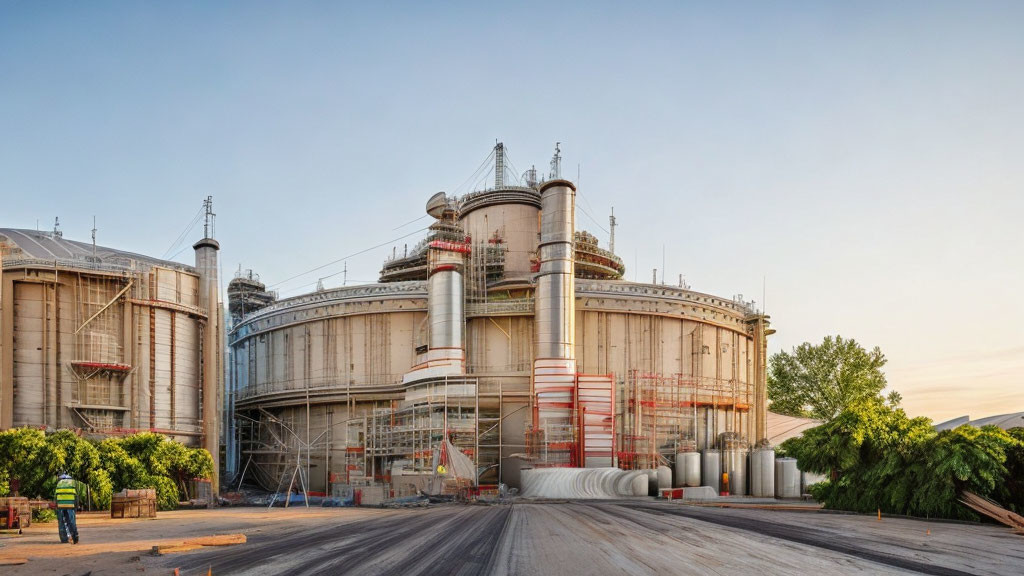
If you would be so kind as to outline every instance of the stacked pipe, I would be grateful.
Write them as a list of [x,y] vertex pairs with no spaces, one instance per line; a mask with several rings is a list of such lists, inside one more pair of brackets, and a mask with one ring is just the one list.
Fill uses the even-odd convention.
[[621,497],[644,496],[648,494],[648,477],[645,471],[627,471],[616,468],[604,467],[602,468],[578,469],[554,468],[526,469],[521,471],[522,496],[528,498],[612,499]]
[[[553,180],[541,185],[541,235],[539,245],[539,270],[536,278],[535,301],[535,356],[533,386],[535,408],[534,423],[548,445],[574,443],[573,416],[576,368],[574,354],[575,291],[573,254],[575,201],[575,185],[565,180]],[[561,461],[548,464],[571,465],[572,461]]]

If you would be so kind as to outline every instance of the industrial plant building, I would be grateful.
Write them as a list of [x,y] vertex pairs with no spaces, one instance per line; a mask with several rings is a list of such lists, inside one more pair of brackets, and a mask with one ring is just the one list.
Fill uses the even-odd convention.
[[229,474],[243,474],[273,491],[302,482],[314,491],[329,491],[333,485],[385,485],[398,496],[444,474],[453,449],[474,463],[473,485],[516,483],[520,469],[534,467],[612,467],[649,470],[701,452],[705,463],[733,473],[733,494],[745,494],[748,450],[766,441],[766,336],[771,333],[766,317],[740,297],[723,297],[692,291],[687,287],[625,281],[623,261],[614,252],[614,223],[608,249],[576,224],[576,186],[561,177],[558,151],[545,178],[532,169],[511,185],[502,144],[493,153],[494,185],[458,197],[439,192],[425,200],[432,222],[425,238],[414,247],[398,250],[383,265],[378,283],[325,289],[278,301],[252,273],[242,273],[228,285],[231,318],[228,396],[235,413],[226,451]]
[[206,234],[194,245],[195,267],[95,245],[95,230],[92,244],[65,239],[56,223],[52,231],[0,228],[0,429],[27,426],[49,429],[72,428],[96,438],[142,431],[156,431],[187,444],[207,448],[217,462],[220,442],[220,398],[223,388],[223,314],[218,303],[218,242],[212,238],[212,199],[206,199]]

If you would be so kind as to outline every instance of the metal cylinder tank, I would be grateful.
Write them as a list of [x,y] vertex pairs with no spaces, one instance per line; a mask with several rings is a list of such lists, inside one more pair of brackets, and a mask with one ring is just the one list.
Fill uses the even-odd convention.
[[674,487],[696,487],[701,485],[701,455],[697,452],[681,452],[676,455],[675,466]]
[[797,460],[793,458],[780,458],[775,461],[775,496],[779,498],[799,498],[801,495],[801,473],[797,466]]
[[775,472],[774,468],[775,456],[775,450],[768,448],[761,448],[750,451],[750,494],[755,497],[764,498],[773,498],[775,494]]
[[747,489],[747,450],[736,448],[722,450],[722,472],[727,472],[729,480],[729,494],[735,496],[744,496],[748,494]]
[[536,324],[536,358],[574,358],[575,314],[575,288],[573,255],[575,186],[566,180],[551,180],[541,187],[542,218],[539,249],[540,267],[536,282],[535,312]]
[[721,492],[721,482],[722,460],[720,451],[713,449],[705,449],[702,455],[702,469],[703,485],[712,487],[716,493]]
[[672,469],[666,466],[659,466],[657,469],[658,490],[671,488],[673,483],[672,480]]
[[645,469],[644,472],[648,479],[648,496],[656,496],[658,493],[658,474],[656,469]]

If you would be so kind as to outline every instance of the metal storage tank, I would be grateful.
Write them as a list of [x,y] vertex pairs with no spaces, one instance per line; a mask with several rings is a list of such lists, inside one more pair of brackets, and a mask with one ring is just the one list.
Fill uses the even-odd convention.
[[780,458],[775,461],[775,495],[779,498],[799,498],[801,495],[801,474],[797,466],[797,460],[794,458]]
[[727,472],[729,476],[729,494],[735,496],[742,496],[747,495],[747,450],[736,448],[722,450],[722,472]]
[[703,485],[712,487],[716,493],[721,493],[721,487],[722,456],[720,451],[713,449],[707,449],[703,451],[702,466],[702,471]]
[[[205,363],[200,359],[201,334],[216,335],[219,343],[223,339],[210,315],[218,315],[219,305],[201,306],[197,293],[205,272],[192,266],[68,239],[56,228],[51,232],[0,228],[0,430],[17,425],[49,429],[74,428],[95,437],[122,434],[127,430],[154,431],[195,446],[209,429],[209,439],[216,446],[217,404],[222,363],[220,346],[209,348],[213,353]],[[212,378],[205,388],[213,392],[211,406],[215,417],[204,422],[200,415],[204,370]],[[219,451],[213,448],[215,462]]]
[[674,487],[681,487],[686,486],[691,487],[696,487],[701,485],[701,456],[699,452],[681,452],[676,455],[675,466]]
[[658,473],[656,469],[648,469],[644,471],[648,479],[648,496],[657,496],[659,487],[658,484]]
[[659,466],[657,470],[658,490],[671,488],[673,483],[672,480],[672,469],[666,466]]
[[[593,238],[575,227],[569,194],[542,212],[540,190],[560,179],[558,173],[527,178],[525,187],[506,185],[503,164],[496,161],[494,187],[455,197],[437,193],[428,203],[428,213],[436,218],[452,208],[458,217],[445,229],[471,245],[464,264],[464,348],[466,377],[477,381],[481,430],[491,431],[473,447],[478,466],[486,471],[480,482],[501,482],[503,458],[530,450],[539,436],[531,436],[537,361],[552,357],[575,361],[575,374],[611,375],[617,388],[633,373],[669,375],[695,390],[674,421],[687,428],[642,454],[643,462],[621,463],[638,471],[681,452],[718,447],[718,435],[731,432],[749,443],[763,438],[764,344],[768,319],[743,298],[723,298],[677,286],[623,281],[611,249],[605,255],[596,245],[578,249]],[[444,311],[427,312],[427,269],[430,244],[452,239],[429,235],[409,251],[397,246],[380,274],[381,283],[322,290],[275,302],[245,315],[235,324],[228,343],[236,357],[232,376],[244,459],[251,455],[255,478],[269,490],[278,484],[289,454],[295,455],[301,440],[322,437],[326,447],[312,452],[311,489],[324,490],[333,477],[371,479],[393,458],[409,458],[409,453],[372,452],[367,440],[386,435],[370,428],[374,414],[404,401],[404,378],[416,364],[436,316]],[[543,282],[534,279],[555,261],[574,263],[551,284],[548,297],[536,295]],[[626,430],[625,403],[613,406],[613,440],[646,433]],[[541,220],[564,222],[556,246]],[[295,431],[275,430],[289,445],[282,448],[270,432],[281,421]],[[557,336],[551,337],[553,300],[558,299]],[[715,451],[714,486],[719,487],[720,455]]]
[[764,498],[770,498],[774,497],[775,491],[775,450],[768,448],[761,448],[750,451],[750,494],[755,497]]

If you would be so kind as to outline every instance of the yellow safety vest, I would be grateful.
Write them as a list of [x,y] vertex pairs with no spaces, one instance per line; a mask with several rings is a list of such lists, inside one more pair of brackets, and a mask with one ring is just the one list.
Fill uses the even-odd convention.
[[61,479],[58,483],[56,489],[56,500],[58,508],[75,508],[76,494],[75,484],[73,480],[67,479]]

